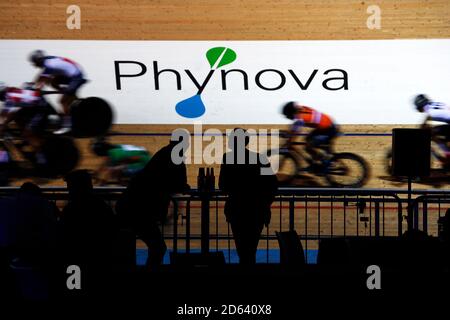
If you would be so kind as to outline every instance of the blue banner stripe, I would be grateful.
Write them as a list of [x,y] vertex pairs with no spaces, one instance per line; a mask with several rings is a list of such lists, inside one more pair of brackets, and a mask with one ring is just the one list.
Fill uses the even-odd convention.
[[[170,137],[172,133],[162,132],[164,133],[156,133],[152,132],[146,133],[138,133],[118,132],[114,132],[110,135],[119,136],[168,136]],[[393,135],[390,133],[343,133],[339,136],[360,137],[389,137]],[[226,136],[226,133],[218,134],[208,134],[210,133],[203,134],[197,133],[199,134],[193,133],[191,133],[191,136]],[[269,133],[265,134],[249,134],[252,135],[258,135],[265,136],[265,135],[269,136],[272,134]],[[296,134],[299,136],[306,136],[306,134]]]

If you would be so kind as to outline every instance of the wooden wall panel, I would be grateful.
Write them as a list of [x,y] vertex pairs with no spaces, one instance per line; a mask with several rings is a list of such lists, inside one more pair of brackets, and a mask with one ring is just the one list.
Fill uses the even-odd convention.
[[[102,1],[84,0],[71,1],[27,0],[9,1],[1,0],[0,5],[0,38],[17,39],[106,39],[129,40],[137,39],[156,40],[254,40],[359,39],[428,38],[446,38],[450,36],[450,0],[387,0],[371,1],[339,0],[232,0],[225,1],[213,0],[146,0],[106,0]],[[77,4],[81,9],[81,30],[67,30],[66,25],[66,7],[71,4]],[[368,14],[367,7],[374,4],[381,8],[382,26],[381,30],[369,30],[366,25]]]

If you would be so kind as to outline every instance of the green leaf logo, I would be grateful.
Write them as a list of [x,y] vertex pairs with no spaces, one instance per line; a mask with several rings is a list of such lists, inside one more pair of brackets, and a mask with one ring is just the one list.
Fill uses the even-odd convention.
[[208,50],[206,54],[207,59],[212,69],[216,69],[228,64],[229,64],[236,60],[237,55],[236,54],[232,49],[224,47],[216,47]]

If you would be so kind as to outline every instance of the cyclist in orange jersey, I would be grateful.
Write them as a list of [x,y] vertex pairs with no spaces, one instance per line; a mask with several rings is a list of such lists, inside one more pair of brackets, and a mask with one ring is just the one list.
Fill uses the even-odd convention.
[[294,121],[294,122],[291,128],[291,133],[295,134],[300,132],[302,127],[308,127],[313,129],[306,136],[306,150],[316,161],[319,157],[319,154],[317,150],[319,148],[328,152],[328,148],[332,141],[337,135],[339,131],[338,127],[331,117],[312,108],[305,106],[303,106],[296,102],[289,102],[283,106],[282,112],[287,118]]

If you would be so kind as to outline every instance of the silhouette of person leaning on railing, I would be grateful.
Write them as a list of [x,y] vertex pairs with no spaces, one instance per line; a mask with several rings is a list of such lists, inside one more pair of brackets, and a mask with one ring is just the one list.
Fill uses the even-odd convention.
[[243,129],[237,128],[230,134],[229,145],[231,151],[224,154],[221,167],[219,181],[219,188],[229,195],[225,205],[225,213],[227,221],[231,227],[239,259],[240,265],[254,265],[256,262],[256,255],[258,244],[264,225],[268,226],[271,218],[271,205],[273,201],[277,187],[277,181],[266,158],[261,154],[251,151],[247,148],[250,139],[249,134]]
[[148,163],[143,170],[136,174],[131,180],[126,190],[123,195],[116,204],[116,210],[121,220],[122,226],[128,225],[134,232],[148,247],[148,253],[147,266],[151,269],[156,269],[161,265],[167,248],[161,231],[159,225],[166,220],[169,206],[172,194],[187,192],[190,188],[187,182],[186,167],[183,161],[180,163],[175,163],[172,158],[172,153],[175,147],[181,140],[172,138],[169,144],[164,147],[157,152]]

